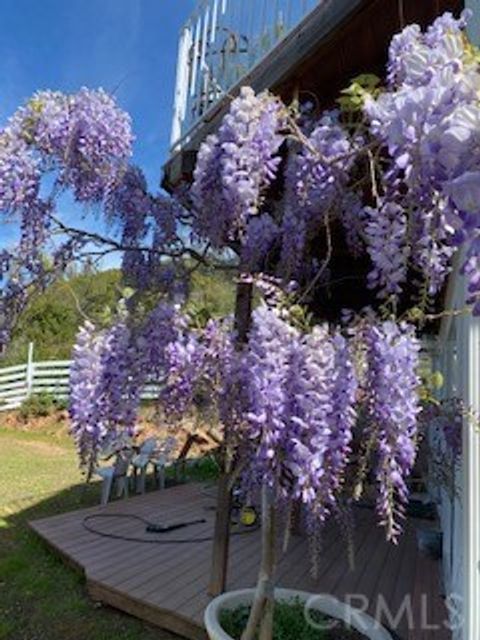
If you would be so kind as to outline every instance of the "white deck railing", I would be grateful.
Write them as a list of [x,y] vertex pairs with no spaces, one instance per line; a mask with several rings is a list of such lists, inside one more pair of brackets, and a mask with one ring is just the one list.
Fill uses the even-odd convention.
[[174,149],[205,113],[217,102],[267,55],[324,0],[199,0],[196,10],[180,33],[174,115],[171,142]]
[[[26,399],[34,394],[47,393],[60,400],[67,400],[69,392],[69,381],[71,361],[63,360],[36,362],[30,359],[26,364],[0,368],[0,412],[18,409]],[[151,400],[158,396],[158,385],[150,384],[145,387],[142,393],[142,400]]]

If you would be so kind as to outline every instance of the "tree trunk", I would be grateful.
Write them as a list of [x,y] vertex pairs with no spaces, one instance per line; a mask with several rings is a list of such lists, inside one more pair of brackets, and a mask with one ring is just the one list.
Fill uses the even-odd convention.
[[[213,553],[209,586],[209,594],[215,597],[224,592],[226,587],[230,533],[230,520],[232,505],[230,478],[230,470],[227,463],[230,439],[229,426],[225,425],[224,441],[222,447],[222,474],[219,480],[218,487],[216,516],[214,532]],[[247,341],[251,321],[253,285],[248,282],[239,282],[237,286],[235,314],[235,324],[237,348],[241,349]]]
[[248,333],[250,328],[252,311],[253,283],[249,282],[239,282],[237,285],[235,315],[235,328],[237,336],[237,346],[242,347],[248,340]]
[[272,640],[273,630],[273,623],[275,587],[276,539],[276,512],[271,491],[268,487],[264,486],[262,492],[262,557],[255,595],[246,629],[242,636],[242,640],[254,640],[257,629],[260,625],[259,640]]

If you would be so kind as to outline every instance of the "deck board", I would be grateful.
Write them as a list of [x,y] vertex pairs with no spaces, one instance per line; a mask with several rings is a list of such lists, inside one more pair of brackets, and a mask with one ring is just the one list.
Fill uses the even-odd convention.
[[[209,600],[207,592],[214,518],[214,495],[207,494],[200,485],[190,484],[111,503],[106,507],[94,507],[31,522],[31,526],[44,541],[70,564],[84,573],[88,591],[93,598],[192,640],[204,640],[203,611]],[[439,564],[418,554],[414,528],[410,523],[397,548],[385,543],[383,531],[376,525],[373,512],[367,509],[355,509],[355,566],[353,572],[349,566],[346,542],[335,527],[326,527],[318,559],[318,577],[312,577],[308,540],[298,535],[291,535],[287,552],[280,556],[277,571],[279,585],[317,593],[331,593],[344,600],[352,593],[368,598],[370,613],[375,614],[379,596],[383,597],[393,613],[397,610],[406,596],[413,602],[414,623],[412,629],[405,616],[396,631],[400,640],[449,640],[450,636],[445,629],[430,631],[419,628],[422,598],[427,598],[429,622],[441,625],[446,618],[446,610],[440,593]],[[133,514],[154,522],[176,522],[204,518],[205,522],[175,532],[157,536],[169,544],[151,544],[102,537],[86,530],[83,524],[85,517],[99,514]],[[260,530],[255,530],[246,534],[232,536],[229,563],[229,589],[254,586],[260,558]],[[131,519],[101,518],[92,522],[96,528],[105,533],[150,540],[156,536],[146,533],[143,523]],[[179,539],[210,538],[203,542],[177,543]]]

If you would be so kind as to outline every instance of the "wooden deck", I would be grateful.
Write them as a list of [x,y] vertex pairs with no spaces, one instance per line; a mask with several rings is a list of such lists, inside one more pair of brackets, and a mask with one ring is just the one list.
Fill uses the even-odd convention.
[[[84,573],[88,590],[92,598],[193,640],[204,640],[203,611],[209,600],[207,591],[214,513],[213,491],[204,491],[200,485],[184,485],[113,503],[104,508],[95,507],[32,522],[31,526],[43,540],[69,563]],[[287,554],[282,557],[278,569],[278,585],[319,593],[331,593],[342,599],[351,594],[359,594],[353,604],[361,605],[360,597],[368,598],[371,614],[375,615],[383,601],[394,615],[402,604],[406,602],[406,613],[395,630],[401,640],[445,640],[451,637],[442,624],[448,617],[440,595],[439,564],[417,553],[414,527],[410,524],[398,547],[385,543],[383,531],[375,524],[372,510],[358,508],[356,512],[356,569],[349,570],[345,542],[334,527],[326,530],[319,565],[319,578],[316,582],[310,575],[310,556],[307,542],[301,537],[293,535]],[[232,537],[228,588],[234,589],[254,586],[260,555],[260,541],[259,530]],[[167,523],[205,519],[205,522],[169,534],[147,534],[143,523],[137,520],[115,517],[119,514],[131,514],[155,522]],[[149,543],[104,537],[87,531],[84,526],[85,517],[95,514],[105,514],[112,517],[89,520],[89,525],[104,533],[145,540]],[[422,602],[427,608],[423,616],[428,625],[438,624],[441,628],[434,630],[422,630]],[[166,544],[150,543],[153,540],[171,541]],[[198,541],[183,543],[177,541],[193,538]],[[409,620],[409,610],[413,614],[413,627]]]

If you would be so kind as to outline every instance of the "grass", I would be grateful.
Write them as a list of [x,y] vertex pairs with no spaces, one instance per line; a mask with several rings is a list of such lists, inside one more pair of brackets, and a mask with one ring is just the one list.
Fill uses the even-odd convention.
[[65,435],[13,431],[0,428],[0,640],[174,640],[171,634],[150,627],[134,619],[91,601],[86,593],[82,577],[62,564],[27,527],[27,520],[51,515],[96,504],[99,498],[99,486],[85,487],[77,467],[77,460],[71,443]]
[[[304,606],[298,599],[291,602],[276,603],[274,614],[273,635],[274,640],[357,640],[364,637],[354,630],[348,629],[336,620],[334,628],[328,629],[328,623],[332,621],[316,612],[310,610],[310,616],[316,626],[309,624],[305,616]],[[225,610],[220,613],[220,623],[223,629],[235,640],[239,640],[246,626],[250,611],[250,606],[241,606],[232,610]],[[322,623],[327,627],[326,629],[322,629]]]

